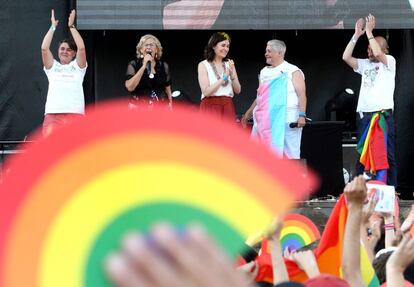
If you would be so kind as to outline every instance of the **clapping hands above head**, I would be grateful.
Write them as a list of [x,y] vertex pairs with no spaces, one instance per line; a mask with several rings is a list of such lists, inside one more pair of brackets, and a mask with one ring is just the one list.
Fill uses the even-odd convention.
[[359,37],[365,33],[365,22],[363,18],[359,18],[361,19],[358,19],[355,25],[355,33],[357,37]]
[[52,9],[51,12],[51,25],[56,28],[58,24],[59,20],[56,20],[55,17],[54,9]]

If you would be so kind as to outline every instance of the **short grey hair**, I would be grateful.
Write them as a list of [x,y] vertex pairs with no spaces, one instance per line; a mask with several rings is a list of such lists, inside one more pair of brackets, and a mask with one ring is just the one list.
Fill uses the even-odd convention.
[[267,45],[270,46],[273,51],[278,52],[280,52],[284,57],[286,50],[286,45],[283,41],[275,39],[274,39],[267,42]]

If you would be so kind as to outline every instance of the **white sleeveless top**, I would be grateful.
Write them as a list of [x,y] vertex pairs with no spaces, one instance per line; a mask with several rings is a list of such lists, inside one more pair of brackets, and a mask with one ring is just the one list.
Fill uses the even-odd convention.
[[293,73],[299,70],[304,78],[305,77],[302,71],[296,66],[291,64],[285,61],[279,65],[275,67],[267,66],[262,69],[259,75],[259,81],[262,83],[273,79],[279,77],[283,73],[288,73],[288,90],[287,101],[286,105],[287,109],[292,109],[299,110],[299,99],[293,84]]
[[[232,82],[229,75],[228,83],[224,86],[220,86],[219,89],[211,96],[222,96],[233,97],[234,94],[232,86]],[[206,68],[208,76],[209,81],[209,85],[211,85],[217,82],[218,80],[210,63],[206,60],[202,61],[202,62]],[[225,67],[230,70],[230,66],[228,62],[225,62]],[[202,99],[205,97],[202,93],[201,98]],[[223,75],[223,72],[220,76],[220,79]]]

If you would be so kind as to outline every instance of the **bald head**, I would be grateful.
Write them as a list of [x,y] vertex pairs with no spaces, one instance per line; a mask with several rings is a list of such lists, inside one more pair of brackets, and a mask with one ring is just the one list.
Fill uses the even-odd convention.
[[[388,46],[387,42],[385,38],[380,36],[376,36],[378,37],[375,37],[376,46],[379,46],[374,49],[378,51],[377,52],[373,52],[371,44],[374,44],[374,39],[370,38],[368,41],[369,43],[367,53],[368,53],[368,57],[370,61],[377,62],[381,60],[377,57],[382,57],[382,55],[387,54],[388,54]],[[378,50],[379,48],[380,50],[380,51]]]
[[385,38],[381,36],[377,36],[376,38],[375,36],[375,39],[381,48],[381,49],[384,53],[388,53],[388,44]]

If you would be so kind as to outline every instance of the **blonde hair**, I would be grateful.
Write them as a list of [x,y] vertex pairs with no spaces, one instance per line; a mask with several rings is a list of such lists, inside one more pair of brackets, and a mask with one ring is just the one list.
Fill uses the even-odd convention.
[[136,47],[136,53],[138,58],[140,58],[144,56],[143,54],[142,56],[141,50],[143,47],[145,42],[149,39],[155,40],[154,41],[157,48],[156,59],[159,60],[160,60],[162,56],[163,50],[162,46],[159,40],[155,36],[150,34],[145,34],[147,35],[142,36],[139,41]]

